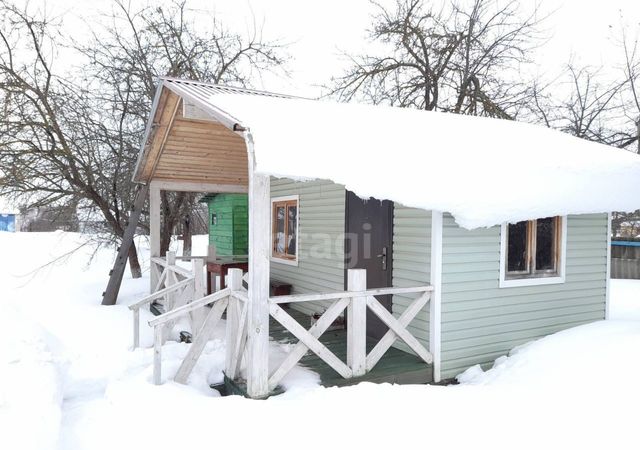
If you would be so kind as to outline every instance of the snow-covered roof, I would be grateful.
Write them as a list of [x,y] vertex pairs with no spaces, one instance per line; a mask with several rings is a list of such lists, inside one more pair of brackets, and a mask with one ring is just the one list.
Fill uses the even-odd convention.
[[632,210],[640,208],[640,156],[627,151],[579,139],[551,129],[519,122],[392,107],[334,103],[273,95],[245,95],[254,92],[202,91],[196,99],[187,90],[178,93],[191,99],[227,126],[237,124],[250,130],[253,136],[258,173],[297,179],[329,179],[364,197],[393,200],[406,206],[450,212],[461,227],[474,228],[527,219],[557,215]]

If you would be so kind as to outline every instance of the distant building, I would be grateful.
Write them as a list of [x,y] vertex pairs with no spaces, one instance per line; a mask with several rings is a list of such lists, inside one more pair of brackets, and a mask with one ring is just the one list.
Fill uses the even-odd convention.
[[15,208],[11,206],[2,198],[0,198],[0,231],[13,232],[20,231],[20,227],[21,217],[19,211]]
[[28,208],[23,210],[23,219],[20,227],[21,231],[28,232],[47,232],[59,230],[74,232],[79,231],[79,223],[75,205],[71,206],[49,206]]
[[0,213],[0,231],[16,232],[15,231],[20,228],[16,226],[17,216],[16,214],[8,214]]

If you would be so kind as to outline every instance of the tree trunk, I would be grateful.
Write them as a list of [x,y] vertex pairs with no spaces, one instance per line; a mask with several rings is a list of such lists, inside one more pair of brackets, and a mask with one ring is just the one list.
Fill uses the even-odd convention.
[[192,236],[191,219],[190,214],[185,214],[183,217],[183,256],[191,256],[192,252]]
[[162,201],[162,209],[163,213],[161,231],[160,256],[164,256],[170,247],[171,239],[174,228],[180,219],[179,212],[181,211],[183,203],[185,199],[186,193],[182,192],[177,193],[172,202],[170,197],[166,191],[162,191],[161,195]]
[[638,131],[638,154],[640,154],[640,117],[638,117],[638,121],[636,123],[636,128]]
[[131,274],[133,279],[137,279],[142,277],[142,272],[135,243],[134,241],[129,249],[128,258]]

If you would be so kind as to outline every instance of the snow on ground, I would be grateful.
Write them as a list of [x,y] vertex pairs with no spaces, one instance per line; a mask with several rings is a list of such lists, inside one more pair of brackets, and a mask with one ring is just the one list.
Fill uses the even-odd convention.
[[626,280],[621,279],[617,280],[613,280],[611,284],[611,290],[610,295],[614,300],[611,305],[610,314],[610,319],[629,319],[640,320],[640,292],[639,285],[640,281],[634,280]]
[[[476,366],[463,374],[459,386],[402,386],[363,384],[346,388],[319,388],[315,375],[300,369],[289,378],[287,393],[262,402],[235,397],[218,397],[206,384],[220,379],[224,355],[223,329],[217,330],[187,387],[169,381],[189,346],[170,342],[163,348],[163,386],[151,385],[152,352],[146,348],[130,351],[131,315],[125,305],[146,293],[149,279],[125,280],[119,305],[111,307],[98,306],[114,253],[105,249],[98,251],[90,267],[86,265],[94,249],[84,236],[60,233],[0,233],[0,246],[5,257],[0,260],[0,449],[121,449],[230,448],[323,448],[336,447],[401,448],[406,447],[495,448],[638,448],[637,408],[640,403],[640,299],[640,282],[612,280],[612,317],[616,318],[567,330],[517,348],[485,372]],[[283,358],[288,347],[272,343],[273,359]],[[149,329],[142,334],[142,346],[152,344]],[[204,249],[204,239],[198,238],[195,252]],[[60,256],[54,264],[33,270]],[[143,260],[148,254],[143,242],[141,253]],[[78,252],[61,257],[79,246]],[[143,312],[143,324],[150,316]]]

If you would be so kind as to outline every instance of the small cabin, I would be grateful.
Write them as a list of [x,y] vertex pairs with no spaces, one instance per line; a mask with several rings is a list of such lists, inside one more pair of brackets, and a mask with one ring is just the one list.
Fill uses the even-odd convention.
[[[517,345],[571,327],[608,317],[610,230],[609,211],[639,206],[605,192],[637,192],[640,185],[640,158],[627,152],[583,141],[554,131],[520,123],[383,107],[333,104],[262,92],[169,78],[161,78],[134,180],[150,186],[151,212],[152,292],[133,309],[190,285],[186,297],[150,323],[161,330],[181,314],[192,314],[206,305],[214,305],[195,327],[199,333],[175,380],[186,381],[212,326],[227,311],[227,382],[245,388],[248,395],[259,399],[277,390],[283,377],[298,363],[314,369],[327,386],[363,381],[406,383],[446,382],[474,364],[488,365]],[[159,190],[208,191],[212,240],[219,253],[246,250],[249,257],[246,270],[233,269],[219,292],[205,294],[198,279],[207,260],[193,262],[193,270],[175,269],[175,255],[159,255]],[[275,367],[269,366],[268,343],[286,336],[296,345],[285,361]],[[291,284],[291,295],[270,296],[272,279]],[[234,225],[235,209],[248,226],[248,236]],[[224,233],[215,234],[222,227],[233,231],[233,244]],[[156,357],[156,382],[160,382],[160,356]],[[522,154],[537,155],[523,166]],[[182,274],[167,285],[171,271]],[[156,351],[161,354],[162,337],[156,338]],[[466,130],[454,136],[446,130]]]

